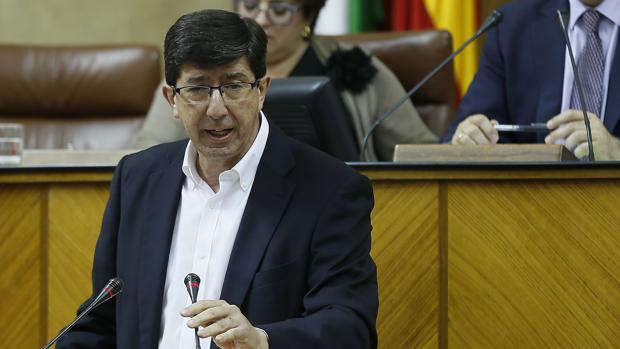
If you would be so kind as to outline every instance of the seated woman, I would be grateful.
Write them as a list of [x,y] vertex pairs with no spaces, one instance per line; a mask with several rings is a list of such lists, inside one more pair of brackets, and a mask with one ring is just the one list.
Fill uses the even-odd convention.
[[[265,31],[268,37],[267,74],[273,78],[282,78],[292,76],[329,76],[334,84],[340,91],[340,96],[350,115],[354,129],[355,136],[361,146],[364,136],[374,121],[396,101],[406,93],[397,78],[383,63],[356,47],[350,48],[331,40],[313,37],[312,32],[318,14],[326,0],[276,0],[234,0],[234,8],[240,15],[254,18]],[[408,99],[396,112],[378,127],[368,145],[366,159],[370,161],[391,161],[395,144],[422,143],[435,143],[438,139],[426,126]],[[145,147],[186,137],[182,125],[171,116],[170,108],[159,89],[141,131],[134,137],[133,146],[137,148]]]

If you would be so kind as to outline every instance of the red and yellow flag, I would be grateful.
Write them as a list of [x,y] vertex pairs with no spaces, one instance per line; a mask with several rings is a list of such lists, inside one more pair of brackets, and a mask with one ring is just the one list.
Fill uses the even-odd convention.
[[[389,9],[390,26],[392,30],[441,29],[447,30],[452,34],[454,50],[475,33],[480,23],[479,16],[479,0],[383,0]],[[477,69],[479,60],[479,42],[474,42],[455,59],[455,76],[460,94],[464,94],[473,78]]]

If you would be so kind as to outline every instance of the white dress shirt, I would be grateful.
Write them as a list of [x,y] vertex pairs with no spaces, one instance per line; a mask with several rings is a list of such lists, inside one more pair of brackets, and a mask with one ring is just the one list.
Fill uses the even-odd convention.
[[[605,60],[605,67],[603,81],[603,86],[604,90],[600,119],[604,119],[608,93],[609,79],[618,36],[618,29],[620,25],[620,0],[605,0],[595,9],[603,15],[599,27],[599,35]],[[578,62],[581,53],[586,43],[586,34],[582,26],[577,24],[577,21],[586,10],[590,9],[578,0],[569,0],[570,6],[569,31],[569,35],[573,48],[576,61]],[[574,80],[574,76],[568,50],[566,48],[565,58],[563,92],[561,111],[569,109],[571,100],[571,96]]]
[[[183,281],[186,275],[193,272],[199,276],[201,281],[197,300],[219,300],[232,249],[258,166],[266,144],[269,131],[267,120],[261,112],[261,124],[256,138],[247,153],[232,169],[222,172],[219,177],[220,190],[216,194],[211,188],[199,175],[196,168],[197,153],[191,141],[187,144],[182,170],[186,177],[183,186],[172,239],[166,276],[161,323],[161,336],[159,340],[159,348],[195,348],[194,330],[185,326],[188,319],[180,316],[180,311],[191,303]],[[201,348],[210,348],[211,338],[201,339]]]

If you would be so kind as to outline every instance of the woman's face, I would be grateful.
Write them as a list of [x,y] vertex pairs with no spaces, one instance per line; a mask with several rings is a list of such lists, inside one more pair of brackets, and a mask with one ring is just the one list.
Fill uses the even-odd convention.
[[300,1],[290,0],[240,0],[236,2],[236,11],[243,16],[253,18],[263,29],[266,33],[268,38],[267,63],[279,61],[292,54],[304,41],[301,35],[305,26],[310,24],[310,18],[305,18],[303,14]]

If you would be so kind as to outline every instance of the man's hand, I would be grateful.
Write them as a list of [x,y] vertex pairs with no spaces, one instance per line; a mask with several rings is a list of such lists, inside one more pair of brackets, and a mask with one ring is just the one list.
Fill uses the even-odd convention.
[[[548,121],[547,125],[551,132],[545,139],[545,143],[550,144],[554,144],[563,139],[565,140],[565,146],[578,158],[587,157],[588,153],[587,136],[583,116],[583,112],[579,110],[568,110],[557,115]],[[620,140],[609,133],[599,118],[591,113],[587,113],[591,126],[593,146],[596,160],[620,160]]]
[[188,327],[193,328],[204,327],[198,331],[198,336],[202,338],[212,337],[212,339],[219,348],[226,349],[259,349],[268,348],[268,343],[266,333],[259,329],[255,328],[241,312],[237,306],[229,304],[222,300],[201,300],[185,308],[180,314],[184,317],[192,317],[187,323]]
[[468,117],[459,124],[452,138],[451,143],[456,145],[475,144],[493,144],[497,143],[499,136],[497,130],[495,130],[494,126],[498,122],[495,120],[489,120],[485,115],[477,114]]

